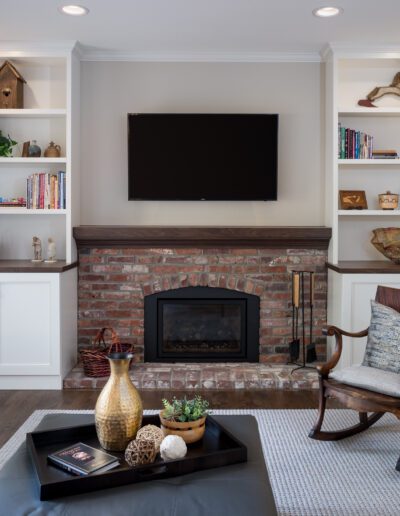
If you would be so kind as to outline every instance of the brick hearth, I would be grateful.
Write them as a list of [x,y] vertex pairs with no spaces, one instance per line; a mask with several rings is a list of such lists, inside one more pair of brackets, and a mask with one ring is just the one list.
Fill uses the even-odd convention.
[[[188,390],[192,389],[217,390],[243,389],[247,390],[270,389],[284,389],[288,390],[313,389],[318,387],[317,375],[315,370],[305,369],[291,373],[293,366],[259,363],[261,364],[235,364],[231,363],[193,364],[146,364],[136,364],[132,367],[130,375],[135,386],[142,390]],[[82,365],[78,365],[64,380],[64,388],[99,389],[105,385],[107,378],[92,379],[84,376]]]

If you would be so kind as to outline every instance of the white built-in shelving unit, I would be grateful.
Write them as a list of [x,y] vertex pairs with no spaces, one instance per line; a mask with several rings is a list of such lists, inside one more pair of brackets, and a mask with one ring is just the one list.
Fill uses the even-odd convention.
[[[400,155],[400,98],[393,95],[386,96],[374,102],[379,107],[371,108],[357,106],[358,100],[364,98],[374,87],[389,85],[400,68],[400,48],[373,48],[340,47],[332,45],[325,52],[326,94],[326,196],[326,225],[332,227],[332,237],[329,250],[328,279],[328,323],[350,331],[359,331],[368,327],[370,319],[370,300],[375,297],[377,284],[400,288],[400,269],[378,252],[370,242],[373,229],[380,227],[400,226],[400,210],[386,211],[379,209],[378,195],[389,190],[394,193],[400,193],[400,160],[364,159],[360,160],[338,159],[338,125],[367,133],[374,137],[374,148],[395,149]],[[365,190],[368,206],[368,210],[341,210],[339,206],[339,190]],[[361,363],[366,345],[360,339],[349,339],[344,346],[339,368]],[[333,343],[330,339],[328,348],[333,349]]]
[[[0,389],[61,389],[64,377],[76,363],[77,347],[77,288],[76,249],[72,235],[72,227],[79,225],[79,157],[80,123],[79,108],[80,62],[75,43],[14,43],[0,42],[0,65],[6,58],[12,62],[25,79],[23,109],[0,109],[0,128],[4,135],[8,134],[19,143],[13,150],[13,157],[0,159],[0,196],[5,197],[26,197],[26,180],[29,175],[40,172],[51,173],[66,171],[66,208],[37,210],[0,206]],[[58,263],[51,267],[44,263],[32,264],[32,236],[37,236],[42,240],[44,259],[46,255],[48,237],[52,237],[56,242]],[[36,140],[43,152],[52,140],[61,146],[61,158],[21,158],[23,142]]]
[[[0,64],[6,58],[13,63],[26,81],[24,85],[24,109],[0,109],[0,128],[4,135],[8,134],[19,143],[13,150],[13,157],[8,158],[0,157],[0,196],[5,197],[26,197],[26,180],[29,175],[39,172],[54,173],[66,171],[66,208],[58,210],[30,210],[22,208],[0,208],[0,259],[27,259],[32,257],[32,235],[41,238],[45,250],[48,237],[52,237],[56,242],[58,257],[70,262],[76,259],[76,251],[72,236],[72,227],[79,224],[79,157],[78,153],[79,137],[79,60],[76,54],[74,42],[63,45],[57,45],[55,50],[48,46],[18,44],[14,46],[0,44]],[[23,142],[36,140],[42,150],[42,158],[21,158]],[[61,146],[61,158],[44,158],[43,153],[51,140]]]

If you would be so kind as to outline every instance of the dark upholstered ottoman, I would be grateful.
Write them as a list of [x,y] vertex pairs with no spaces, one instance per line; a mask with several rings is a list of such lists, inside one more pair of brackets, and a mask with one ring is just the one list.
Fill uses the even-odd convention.
[[[276,516],[276,508],[265,465],[256,420],[253,416],[213,416],[248,447],[248,462],[200,472],[170,479],[152,481],[43,502],[39,500],[36,482],[32,465],[24,443],[0,471],[0,516],[36,515],[67,516],[71,515],[82,516],[130,516]],[[36,430],[41,430],[92,423],[93,419],[92,415],[51,414],[45,417]]]

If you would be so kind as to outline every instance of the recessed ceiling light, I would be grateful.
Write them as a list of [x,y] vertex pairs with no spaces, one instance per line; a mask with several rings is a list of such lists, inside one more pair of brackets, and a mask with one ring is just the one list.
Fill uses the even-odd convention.
[[315,9],[312,11],[315,16],[324,18],[337,16],[343,12],[343,10],[341,7],[323,6],[325,7],[320,7]]
[[66,6],[61,6],[59,9],[61,13],[73,16],[81,16],[85,15],[89,13],[89,9],[83,6],[77,5],[64,5]]

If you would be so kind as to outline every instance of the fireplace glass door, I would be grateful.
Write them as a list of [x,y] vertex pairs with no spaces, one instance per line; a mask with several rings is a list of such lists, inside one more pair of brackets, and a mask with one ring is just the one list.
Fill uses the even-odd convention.
[[148,295],[145,299],[145,361],[189,362],[194,361],[259,361],[259,297],[252,295],[227,289],[204,287],[188,287]]
[[183,300],[177,301],[165,300],[161,302],[160,333],[162,330],[162,352],[169,354],[173,353],[190,357],[190,355],[239,353],[245,332],[245,301],[235,300],[230,301],[210,300]]

